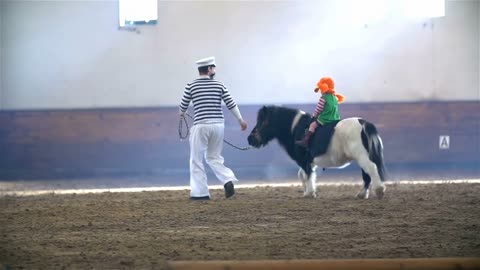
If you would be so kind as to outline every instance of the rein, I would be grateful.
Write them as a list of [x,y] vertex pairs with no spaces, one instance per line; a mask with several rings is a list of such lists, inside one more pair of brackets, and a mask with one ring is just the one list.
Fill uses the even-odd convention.
[[[189,135],[190,131],[187,120],[186,120],[185,116],[181,116],[179,123],[178,131],[180,139],[186,139]],[[227,144],[236,149],[241,150],[248,150],[253,147],[252,146],[244,147],[239,147],[231,143],[224,139],[223,141]],[[186,128],[186,134],[184,135],[182,135],[183,125],[184,124]],[[186,114],[188,116],[193,120],[193,118],[187,111]],[[183,124],[182,122],[183,119]]]

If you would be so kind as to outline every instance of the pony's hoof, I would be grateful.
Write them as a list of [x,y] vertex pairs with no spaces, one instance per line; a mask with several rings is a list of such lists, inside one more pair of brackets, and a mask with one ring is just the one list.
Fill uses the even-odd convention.
[[369,197],[369,190],[367,189],[362,189],[361,191],[357,193],[356,197],[360,199],[368,199]]
[[317,196],[315,192],[304,192],[303,197],[306,198],[316,198]]
[[380,186],[376,188],[375,191],[376,195],[378,199],[382,199],[384,196],[384,195],[386,188],[385,186]]

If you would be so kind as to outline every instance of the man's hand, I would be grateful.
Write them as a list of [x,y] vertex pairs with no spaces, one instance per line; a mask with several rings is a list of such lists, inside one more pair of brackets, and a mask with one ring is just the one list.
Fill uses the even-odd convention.
[[243,120],[240,121],[241,130],[243,131],[247,129],[247,123]]

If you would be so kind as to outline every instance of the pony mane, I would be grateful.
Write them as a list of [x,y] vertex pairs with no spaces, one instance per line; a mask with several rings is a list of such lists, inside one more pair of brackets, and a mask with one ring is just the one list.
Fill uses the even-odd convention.
[[[271,105],[266,107],[270,113],[275,115],[275,119],[277,120],[275,124],[277,129],[284,130],[289,130],[292,134],[291,126],[294,118],[300,110],[292,108],[274,105]],[[297,128],[300,127],[304,129],[309,125],[304,123],[306,119],[307,120],[311,119],[311,115],[307,113],[303,113],[302,117],[299,120],[293,132],[294,133]]]
[[305,131],[308,127],[310,123],[311,115],[307,113],[303,113],[295,127],[294,127],[292,131],[292,123],[295,117],[300,110],[292,108],[280,106],[271,105],[266,107],[269,112],[274,116],[275,120],[274,124],[277,131],[277,139],[279,143],[293,159],[298,153],[296,152],[300,151],[305,152],[305,149],[301,148],[295,146],[294,142],[301,139],[304,135]]

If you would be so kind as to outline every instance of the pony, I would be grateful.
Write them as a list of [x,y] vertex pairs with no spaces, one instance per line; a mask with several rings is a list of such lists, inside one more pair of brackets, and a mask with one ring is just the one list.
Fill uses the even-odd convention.
[[[250,146],[257,148],[265,146],[273,139],[277,139],[279,143],[299,167],[298,176],[301,180],[305,197],[316,197],[316,168],[342,168],[348,166],[352,161],[356,161],[362,169],[363,186],[356,196],[362,199],[368,199],[370,184],[372,184],[371,189],[375,191],[377,198],[382,199],[386,190],[385,181],[386,172],[383,155],[383,144],[375,125],[361,118],[356,117],[341,119],[334,128],[333,134],[324,154],[312,156],[307,148],[296,145],[295,141],[301,139],[311,120],[311,115],[300,110],[278,106],[264,106],[258,110],[257,122],[247,139]],[[318,141],[314,136],[312,143]]]

